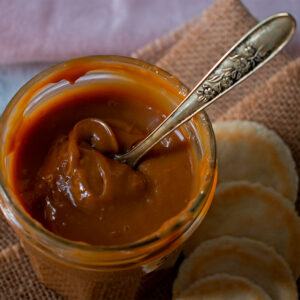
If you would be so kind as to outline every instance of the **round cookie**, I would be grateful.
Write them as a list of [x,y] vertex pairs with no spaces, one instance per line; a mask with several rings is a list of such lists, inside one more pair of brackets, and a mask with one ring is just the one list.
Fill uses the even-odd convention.
[[226,235],[251,238],[262,241],[272,247],[286,260],[293,272],[296,279],[300,274],[300,218],[297,213],[293,204],[288,200],[278,193],[269,188],[264,187],[259,184],[253,184],[246,182],[221,183],[217,188],[212,204],[205,218],[201,224],[184,246],[184,254],[187,256],[201,243],[206,240]]
[[211,276],[201,279],[197,281],[181,293],[179,297],[173,298],[176,300],[242,300],[271,300],[271,298],[258,286],[245,278],[238,276],[234,276],[226,274],[216,274]]
[[281,138],[273,131],[258,123],[246,121],[228,121],[213,124],[217,142],[218,160],[219,167],[218,180],[219,183],[243,180],[251,182],[259,182],[265,186],[271,187],[290,200],[296,203],[298,184],[298,176],[296,171],[295,164],[290,151]]
[[275,250],[261,242],[246,238],[240,238],[225,236],[215,239],[206,241],[199,246],[182,264],[179,270],[178,276],[175,281],[173,287],[173,296],[177,297],[185,290],[199,279],[218,273],[224,273],[244,277],[261,287],[273,300],[298,300],[296,283],[287,264],[281,256],[275,252]]

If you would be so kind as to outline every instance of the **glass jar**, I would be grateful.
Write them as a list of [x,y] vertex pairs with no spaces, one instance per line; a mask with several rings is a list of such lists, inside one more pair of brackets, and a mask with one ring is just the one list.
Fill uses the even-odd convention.
[[193,233],[205,215],[210,205],[216,184],[216,163],[215,140],[211,124],[205,112],[196,115],[191,121],[184,125],[185,132],[191,137],[197,161],[196,166],[202,174],[202,180],[197,187],[197,192],[184,210],[170,220],[155,232],[141,240],[131,244],[119,246],[105,247],[89,245],[65,239],[50,232],[28,214],[19,202],[13,191],[10,175],[10,169],[11,143],[16,142],[17,133],[24,119],[56,95],[68,91],[96,82],[100,84],[105,81],[116,83],[128,80],[129,74],[135,74],[137,80],[136,84],[151,85],[166,103],[170,113],[187,94],[188,90],[179,80],[157,67],[135,59],[115,56],[95,56],[77,59],[62,63],[40,73],[23,86],[13,98],[2,115],[0,122],[0,139],[1,143],[0,154],[0,179],[1,189],[0,200],[1,208],[6,218],[19,237],[29,257],[37,276],[46,286],[71,299],[133,299],[155,283],[165,271],[173,267],[178,257],[181,247],[186,239]]

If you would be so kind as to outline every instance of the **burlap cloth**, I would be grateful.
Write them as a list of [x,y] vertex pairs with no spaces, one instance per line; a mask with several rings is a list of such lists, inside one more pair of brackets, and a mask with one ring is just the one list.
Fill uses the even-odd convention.
[[[184,26],[155,41],[132,55],[135,57],[156,64],[181,79],[188,87],[192,87],[213,65],[224,53],[233,44],[257,22],[238,0],[219,0],[201,16],[193,20]],[[290,148],[296,161],[298,173],[300,168],[300,58],[293,60],[282,52],[263,68],[233,91],[208,109],[209,116],[213,120],[243,119],[257,121],[276,131],[280,135]],[[0,213],[0,300],[21,299],[63,299],[51,290],[46,288],[37,280],[26,255],[14,233]],[[142,299],[170,299],[172,282],[176,274],[176,269],[173,274],[153,290],[150,295],[144,295]]]

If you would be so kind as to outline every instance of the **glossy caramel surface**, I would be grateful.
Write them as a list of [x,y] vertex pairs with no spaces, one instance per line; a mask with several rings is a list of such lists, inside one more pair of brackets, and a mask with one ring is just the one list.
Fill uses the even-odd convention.
[[166,222],[184,209],[192,197],[197,186],[198,174],[195,170],[193,148],[190,140],[182,130],[177,130],[167,137],[142,159],[136,170],[109,158],[110,153],[125,152],[157,126],[170,111],[163,102],[167,99],[158,99],[157,95],[132,84],[112,84],[108,82],[100,85],[94,84],[61,94],[34,113],[23,124],[17,135],[18,142],[14,149],[12,175],[14,188],[19,200],[29,214],[49,230],[63,237],[73,240],[95,245],[119,245],[134,242],[156,231]]

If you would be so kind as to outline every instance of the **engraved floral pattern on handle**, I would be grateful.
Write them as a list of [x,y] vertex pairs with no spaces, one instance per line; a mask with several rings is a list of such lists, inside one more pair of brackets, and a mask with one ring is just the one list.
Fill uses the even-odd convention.
[[222,64],[214,73],[209,76],[197,90],[198,100],[205,103],[214,98],[219,94],[229,88],[233,85],[244,76],[254,69],[258,63],[262,61],[268,56],[267,52],[263,51],[262,47],[257,49],[252,45],[247,45],[242,47],[241,47],[237,53],[230,57],[225,61]]

